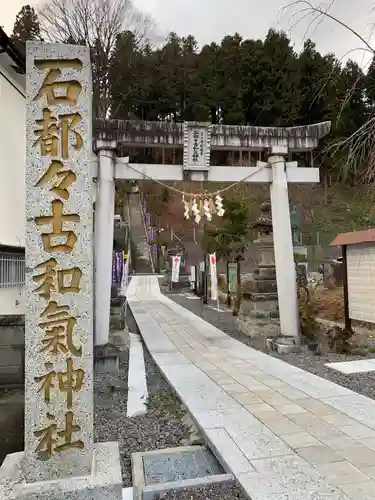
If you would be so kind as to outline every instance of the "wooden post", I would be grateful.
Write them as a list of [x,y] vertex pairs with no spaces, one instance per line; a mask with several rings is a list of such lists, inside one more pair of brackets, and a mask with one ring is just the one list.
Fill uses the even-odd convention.
[[157,272],[161,273],[160,272],[160,231],[159,226],[160,224],[158,220],[158,227],[156,230],[156,246],[157,250],[156,263],[155,261]]
[[233,309],[233,316],[238,316],[240,308],[241,298],[241,272],[240,261],[240,257],[239,255],[236,259],[237,263],[237,277],[236,296],[236,300],[235,305]]
[[348,285],[347,262],[347,245],[342,245],[343,268],[343,282],[344,304],[344,311],[345,329],[350,330],[351,332],[352,328],[351,319],[349,313],[349,306]]
[[207,254],[205,251],[204,256],[204,263],[203,282],[203,304],[207,304],[208,302],[208,277]]
[[226,266],[227,284],[227,306],[230,307],[231,307],[231,294],[229,286],[229,262],[227,262]]

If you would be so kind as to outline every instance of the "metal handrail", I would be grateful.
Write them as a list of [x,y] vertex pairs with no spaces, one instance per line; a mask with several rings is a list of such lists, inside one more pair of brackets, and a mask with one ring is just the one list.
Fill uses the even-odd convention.
[[151,247],[148,241],[148,237],[146,223],[145,216],[142,203],[141,195],[139,192],[139,202],[144,230],[144,233],[148,248],[149,259],[151,265],[152,273],[155,274],[155,265],[151,249]]

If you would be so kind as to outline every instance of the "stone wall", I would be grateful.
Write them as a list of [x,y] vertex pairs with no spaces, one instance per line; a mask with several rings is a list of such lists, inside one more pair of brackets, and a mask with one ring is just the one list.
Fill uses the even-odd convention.
[[0,388],[5,387],[22,386],[24,382],[24,361],[25,339],[25,329],[24,316],[20,315],[12,315],[10,316],[0,316]]

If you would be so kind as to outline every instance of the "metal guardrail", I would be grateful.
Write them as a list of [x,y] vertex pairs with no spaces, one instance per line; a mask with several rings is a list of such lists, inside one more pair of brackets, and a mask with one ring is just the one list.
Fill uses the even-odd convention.
[[142,221],[144,229],[144,233],[148,247],[148,251],[150,263],[151,265],[152,273],[155,274],[155,265],[154,258],[152,252],[151,247],[148,240],[148,236],[146,222],[143,206],[141,194],[139,192],[139,203],[141,214]]
[[127,222],[126,238],[125,242],[126,246],[126,250],[128,254],[128,264],[129,274],[132,270],[132,256],[131,245],[130,230],[131,226],[130,221],[130,217],[129,194],[127,194],[126,197],[126,215],[127,219],[126,224]]
[[24,286],[25,282],[25,258],[23,255],[19,255],[4,253],[0,253],[0,288],[7,288],[19,286]]

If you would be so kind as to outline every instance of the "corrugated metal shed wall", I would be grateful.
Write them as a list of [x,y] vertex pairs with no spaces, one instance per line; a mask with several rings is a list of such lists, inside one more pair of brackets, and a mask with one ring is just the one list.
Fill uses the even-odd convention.
[[368,244],[348,245],[347,250],[348,285],[349,305],[349,315],[351,319],[375,323],[375,244]]

